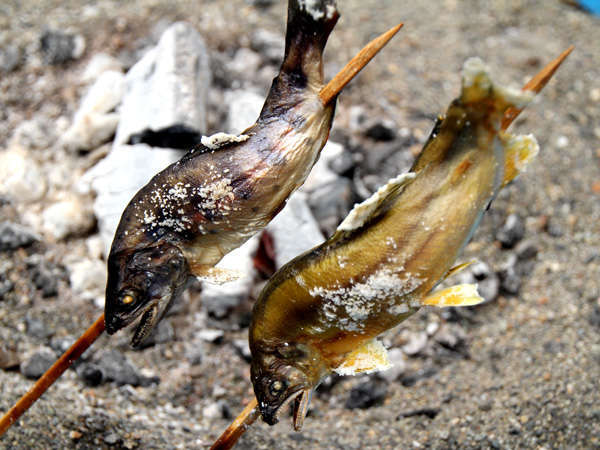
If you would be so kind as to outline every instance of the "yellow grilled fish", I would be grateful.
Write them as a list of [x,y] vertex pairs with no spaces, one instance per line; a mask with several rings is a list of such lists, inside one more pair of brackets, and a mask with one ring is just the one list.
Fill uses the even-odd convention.
[[291,261],[274,275],[262,292],[254,308],[249,338],[252,355],[251,377],[261,414],[266,423],[274,424],[283,405],[294,400],[294,426],[299,431],[305,417],[311,393],[323,377],[334,371],[344,374],[379,370],[389,366],[386,350],[375,338],[381,333],[397,325],[425,305],[442,306],[474,305],[482,301],[474,285],[463,285],[431,292],[441,281],[467,264],[452,268],[455,260],[472,235],[486,209],[500,189],[517,175],[539,150],[534,136],[513,136],[500,130],[505,112],[521,109],[532,99],[533,93],[499,87],[493,83],[481,59],[473,58],[466,61],[463,71],[461,96],[451,103],[444,117],[438,120],[422,152],[408,173],[391,180],[370,198],[355,207],[326,242]]

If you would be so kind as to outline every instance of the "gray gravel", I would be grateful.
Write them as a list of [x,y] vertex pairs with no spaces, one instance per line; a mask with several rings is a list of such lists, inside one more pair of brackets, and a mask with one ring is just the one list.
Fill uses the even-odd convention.
[[[375,122],[397,124],[408,132],[397,132],[395,141],[377,143],[385,153],[395,145],[395,157],[383,157],[384,167],[359,165],[355,178],[376,181],[404,164],[420,148],[436,117],[458,93],[461,65],[468,56],[482,56],[502,83],[519,85],[572,43],[577,47],[555,78],[515,124],[516,131],[536,134],[542,151],[527,172],[497,197],[462,259],[478,258],[498,274],[511,255],[517,254],[514,270],[521,282],[517,294],[502,289],[497,299],[476,308],[449,312],[423,311],[384,337],[386,345],[400,349],[419,333],[439,328],[416,355],[404,358],[405,368],[396,380],[333,377],[315,395],[302,433],[294,433],[286,414],[276,427],[257,422],[240,440],[239,449],[378,448],[540,448],[600,448],[600,311],[600,20],[555,0],[540,3],[532,0],[410,2],[339,0],[342,15],[326,51],[326,74],[330,77],[373,36],[402,20],[406,27],[340,97],[333,135],[346,139],[358,162],[369,150],[367,138],[350,131],[350,108],[360,105]],[[88,358],[97,370],[104,352],[121,352],[138,381],[159,378],[161,383],[144,382],[139,386],[108,381],[92,387],[73,370],[67,371],[59,381],[0,441],[0,447],[13,449],[86,448],[206,448],[250,399],[249,366],[238,341],[246,339],[247,315],[252,302],[241,303],[227,318],[211,318],[201,303],[198,286],[193,285],[169,317],[175,334],[141,351],[129,350],[127,333],[100,337]],[[0,48],[14,47],[23,52],[18,65],[0,75],[0,152],[7,148],[13,131],[23,122],[39,115],[64,131],[64,119],[72,117],[86,89],[78,84],[87,62],[98,52],[111,53],[130,67],[168,24],[184,19],[200,30],[209,49],[233,57],[239,48],[274,48],[266,34],[259,43],[258,28],[283,36],[285,2],[211,1],[130,1],[64,2],[45,0],[12,2],[0,6]],[[57,277],[56,294],[43,299],[43,290],[36,286],[27,263],[29,256],[39,254],[54,267],[84,257],[96,258],[89,236],[75,236],[58,242],[48,237],[25,248],[0,252],[0,286],[11,285],[0,298],[0,350],[22,362],[51,344],[50,339],[76,337],[102,312],[93,301],[74,294],[66,277]],[[51,185],[71,189],[69,175],[85,171],[98,159],[98,153],[66,156],[52,147],[29,150]],[[49,28],[85,37],[85,52],[78,59],[47,66],[39,47],[40,36]],[[0,411],[6,411],[32,384],[12,364],[0,373]],[[514,249],[504,249],[496,239],[510,213],[523,219],[524,236]],[[39,202],[20,209],[0,198],[0,220],[20,224],[39,213]],[[352,393],[382,394],[367,408],[347,409]],[[205,329],[221,329],[224,337],[214,342],[202,341],[196,334]],[[223,112],[217,108],[207,116],[209,131],[218,131]],[[274,75],[268,71],[246,75],[259,81]],[[32,322],[51,334],[28,332]],[[368,381],[377,392],[364,390]],[[527,241],[531,250],[519,249]]]

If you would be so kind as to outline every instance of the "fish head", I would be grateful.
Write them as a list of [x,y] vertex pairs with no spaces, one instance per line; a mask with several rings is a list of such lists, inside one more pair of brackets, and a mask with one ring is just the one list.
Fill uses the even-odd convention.
[[143,342],[185,286],[189,272],[187,261],[178,247],[169,243],[161,242],[136,250],[111,251],[108,260],[108,276],[105,307],[105,321],[108,334],[112,334],[132,323],[141,316],[132,338],[131,345],[137,347]]
[[324,363],[317,352],[309,347],[301,344],[285,343],[274,345],[263,342],[251,342],[252,359],[251,368],[251,378],[261,415],[264,421],[270,425],[277,424],[279,414],[285,407],[293,401],[293,420],[295,431],[300,431],[307,412],[312,392],[326,372]]

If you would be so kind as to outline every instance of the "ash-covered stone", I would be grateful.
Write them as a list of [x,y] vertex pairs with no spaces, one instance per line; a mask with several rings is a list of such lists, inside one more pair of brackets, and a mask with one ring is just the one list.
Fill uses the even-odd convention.
[[283,58],[285,42],[284,36],[280,34],[263,28],[259,28],[251,35],[250,44],[252,49],[260,53],[272,64],[280,64]]
[[0,195],[4,196],[15,204],[23,204],[35,202],[43,198],[47,190],[46,174],[42,170],[38,162],[30,156],[18,146],[14,146],[5,151],[0,152],[0,188]]
[[[289,199],[285,207],[270,223],[266,228],[272,237],[275,250],[275,259],[276,267],[279,268],[298,255],[323,242],[324,238],[315,219],[307,203],[307,198],[305,193],[301,192],[296,192]],[[294,235],[294,239],[289,238]]]
[[120,120],[120,114],[114,111],[123,98],[125,90],[125,76],[119,71],[105,71],[98,78],[85,95],[74,117],[72,124],[62,137],[63,146],[71,151],[86,151],[93,150],[109,140],[114,135]]
[[39,239],[39,237],[26,227],[12,222],[4,221],[0,223],[0,251],[13,250],[22,247],[28,246]]
[[126,91],[120,110],[121,116],[115,138],[115,144],[124,144],[134,134],[149,128],[155,130],[178,124],[184,124],[196,130],[206,130],[207,99],[211,81],[209,55],[202,37],[193,27],[183,22],[178,22],[166,28],[156,47],[147,52],[141,60],[130,69],[126,76]]
[[56,239],[61,240],[71,236],[80,236],[90,232],[93,228],[95,224],[95,219],[90,201],[75,195],[67,195],[64,199],[52,204],[45,209],[42,215],[44,232]]
[[225,94],[225,102],[228,106],[228,119],[227,132],[237,134],[242,132],[256,121],[264,104],[264,97],[251,90],[241,90],[228,91]]
[[388,356],[391,367],[388,369],[378,373],[377,376],[384,379],[389,382],[393,382],[399,379],[400,376],[405,372],[406,368],[406,363],[404,353],[400,348],[392,348],[388,350]]
[[500,281],[497,274],[484,262],[479,261],[460,271],[455,277],[460,283],[469,284],[477,284],[477,289],[480,295],[488,302],[495,300],[498,296],[500,285]]
[[6,45],[0,48],[0,73],[8,73],[13,71],[17,69],[20,65],[22,61],[22,55],[20,50],[18,47],[11,45]]
[[516,214],[510,214],[501,228],[496,234],[496,239],[501,243],[504,248],[513,248],[523,237],[525,233],[525,226],[521,217]]
[[345,405],[346,409],[364,409],[383,404],[384,401],[387,394],[388,386],[387,381],[374,377],[370,377],[368,380],[358,385],[351,390]]
[[42,348],[33,354],[26,360],[21,363],[20,370],[24,376],[30,379],[37,379],[55,362],[56,358],[53,352],[47,348]]
[[43,55],[44,63],[52,65],[61,64],[71,60],[79,59],[85,51],[85,40],[83,35],[67,33],[55,30],[48,30],[42,34],[40,41],[40,47]]

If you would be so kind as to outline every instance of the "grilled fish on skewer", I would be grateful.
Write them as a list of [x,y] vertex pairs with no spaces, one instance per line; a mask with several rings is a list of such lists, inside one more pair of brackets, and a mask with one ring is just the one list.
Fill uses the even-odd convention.
[[444,118],[440,118],[422,152],[409,173],[393,179],[370,198],[354,208],[332,237],[321,245],[290,262],[274,275],[261,294],[254,308],[250,332],[250,346],[252,354],[251,376],[261,415],[267,423],[274,424],[283,405],[294,400],[294,427],[301,428],[312,392],[324,376],[334,371],[344,374],[379,370],[389,366],[386,351],[375,337],[406,319],[425,305],[440,306],[474,305],[481,301],[474,285],[461,285],[431,293],[437,284],[466,265],[452,267],[458,255],[471,236],[488,205],[502,187],[519,173],[539,149],[533,136],[513,136],[500,130],[505,112],[510,108],[522,109],[533,97],[532,93],[506,89],[493,84],[482,61],[474,58],[465,62],[461,96],[451,103]]
[[[335,107],[335,98],[348,77],[331,93],[323,94],[322,54],[328,37],[339,17],[334,0],[305,1],[289,0],[285,55],[279,74],[275,79],[257,122],[238,136],[219,133],[203,139],[201,145],[157,175],[135,195],[123,213],[109,256],[105,314],[107,331],[110,335],[142,316],[131,342],[135,346],[142,342],[184,287],[188,278],[194,276],[218,282],[234,278],[236,274],[212,268],[226,253],[239,246],[264,227],[283,207],[289,195],[303,183],[327,140]],[[362,67],[393,35],[400,27],[396,27],[377,40],[377,48],[362,63]]]

